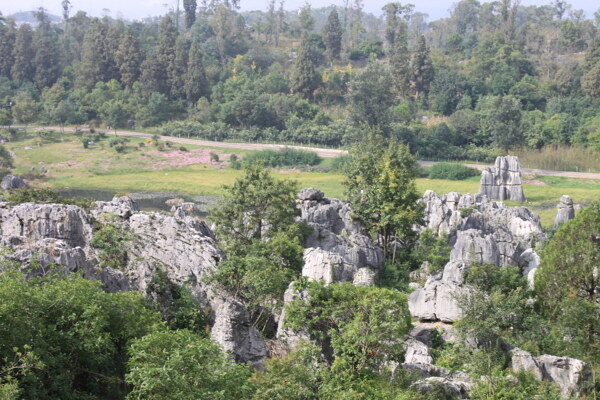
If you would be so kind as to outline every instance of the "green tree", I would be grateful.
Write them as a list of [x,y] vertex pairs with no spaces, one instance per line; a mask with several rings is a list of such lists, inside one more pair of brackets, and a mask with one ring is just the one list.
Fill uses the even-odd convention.
[[312,56],[313,50],[311,44],[310,38],[308,35],[304,35],[300,46],[292,74],[292,89],[307,98],[312,97],[314,90],[320,85],[320,76],[316,70],[316,67]]
[[340,58],[340,52],[341,54],[343,32],[336,7],[330,13],[323,29],[323,36],[326,48],[326,54],[331,63]]
[[415,99],[419,99],[420,95],[422,94],[426,96],[428,93],[430,84],[434,77],[434,71],[430,54],[430,50],[423,35],[421,35],[418,40],[416,49],[411,60],[411,85],[415,95]]
[[11,109],[13,117],[16,121],[20,123],[27,124],[34,121],[37,116],[37,104],[30,94],[26,92],[20,92],[14,99],[14,104]]
[[105,124],[109,127],[113,128],[116,134],[117,128],[124,126],[127,115],[125,104],[119,100],[111,100],[105,103],[104,103],[100,111],[100,115]]
[[110,79],[110,73],[112,57],[107,46],[107,39],[108,31],[106,27],[98,18],[94,18],[86,32],[82,46],[81,61],[77,68],[76,83],[78,87],[83,87],[89,89],[93,88],[97,82],[103,82]]
[[185,72],[184,88],[187,99],[189,103],[194,104],[202,97],[206,97],[208,95],[209,85],[206,75],[203,58],[199,44],[195,39],[191,45],[189,52],[186,74]]
[[582,356],[592,354],[596,357],[600,356],[599,350],[595,346],[600,340],[600,321],[597,317],[597,305],[600,300],[600,278],[598,274],[598,265],[600,265],[600,204],[596,202],[579,212],[574,219],[561,226],[541,253],[540,267],[535,277],[535,289],[545,315],[558,323],[562,337],[574,337],[572,345],[577,345],[576,354]]
[[11,70],[13,79],[19,81],[33,81],[35,72],[35,67],[33,63],[35,53],[32,46],[33,38],[33,32],[29,24],[21,24],[17,30],[16,35],[14,51],[14,63]]
[[312,10],[311,6],[308,2],[304,2],[306,3],[300,8],[299,12],[299,16],[300,24],[305,33],[309,33],[314,29],[315,21],[312,15]]
[[121,78],[120,80],[124,87],[132,87],[134,83],[139,79],[140,75],[141,64],[143,59],[143,53],[140,47],[139,41],[135,35],[133,28],[129,26],[122,36],[116,56],[117,65]]
[[0,76],[11,78],[11,69],[14,63],[14,52],[16,37],[16,30],[15,23],[12,19],[0,25],[0,55],[3,55],[0,58]]
[[59,51],[57,43],[57,36],[49,21],[45,15],[44,11],[39,12],[39,24],[34,34],[32,46],[35,50],[34,63],[35,69],[34,80],[39,89],[52,86],[59,77],[61,70],[59,59]]
[[390,254],[390,246],[394,240],[405,240],[413,237],[414,233],[412,226],[422,220],[422,206],[418,204],[420,196],[416,188],[415,181],[417,174],[417,164],[415,158],[411,155],[407,146],[394,140],[385,146],[377,135],[370,135],[367,139],[355,145],[351,151],[351,160],[345,172],[346,177],[344,183],[347,197],[351,204],[354,217],[365,225],[369,232],[375,235],[382,246],[386,257],[391,255],[394,259],[395,253]]
[[523,136],[520,125],[521,119],[521,102],[512,96],[484,96],[478,103],[477,108],[479,119],[479,134],[490,139],[495,146],[505,151],[512,147],[517,146],[523,142]]
[[21,272],[5,271],[0,274],[0,366],[0,372],[21,354],[29,354],[37,360],[33,368],[17,369],[9,373],[21,389],[21,398],[36,399],[73,399],[123,397],[125,393],[124,378],[128,356],[126,349],[129,341],[153,331],[160,323],[160,315],[149,308],[146,300],[141,294],[134,292],[108,293],[102,290],[100,282],[87,280],[73,275],[51,274],[41,278],[27,279]]
[[347,98],[348,105],[351,117],[357,125],[365,125],[371,131],[384,131],[389,121],[389,108],[395,103],[393,90],[394,82],[392,77],[387,67],[382,63],[375,61],[371,61],[365,69],[356,75],[354,79],[350,82]]
[[408,40],[406,30],[406,24],[402,21],[398,21],[399,26],[394,32],[394,39],[391,45],[390,64],[391,72],[396,84],[397,89],[401,96],[405,96],[409,93],[410,89],[411,70],[410,59],[410,53],[408,49]]
[[350,283],[325,285],[314,282],[308,284],[308,300],[297,299],[288,304],[285,309],[285,323],[289,328],[307,330],[322,341],[329,339],[333,350],[332,370],[338,373],[356,374],[355,377],[372,372],[380,371],[386,361],[401,361],[403,356],[403,338],[411,327],[406,296],[394,290],[375,287],[354,286]]
[[130,349],[129,370],[126,376],[126,382],[132,386],[132,390],[126,397],[130,400],[173,400],[177,399],[186,400],[206,399],[211,400],[244,399],[251,395],[253,388],[248,379],[251,373],[247,366],[232,363],[217,344],[206,338],[202,338],[187,330],[152,333],[132,342]]
[[158,86],[159,92],[169,96],[177,75],[175,60],[176,56],[177,31],[173,19],[168,15],[162,18],[159,30],[159,34],[156,52],[157,63],[158,67]]
[[294,218],[297,213],[295,206],[296,188],[296,183],[288,180],[277,180],[270,175],[269,171],[259,165],[247,165],[244,170],[244,176],[240,178],[231,186],[225,186],[223,198],[218,207],[213,210],[211,217],[216,226],[216,232],[219,239],[230,245],[243,246],[251,244],[253,240],[271,237],[277,233],[284,231],[294,223]]
[[184,8],[185,12],[185,23],[186,29],[190,29],[193,25],[196,20],[196,14],[197,4],[196,0],[184,0],[183,3]]

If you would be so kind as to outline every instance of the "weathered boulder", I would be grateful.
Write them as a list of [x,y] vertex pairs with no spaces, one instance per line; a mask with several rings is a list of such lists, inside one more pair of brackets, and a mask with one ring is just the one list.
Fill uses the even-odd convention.
[[511,365],[511,369],[515,372],[527,372],[533,374],[538,380],[542,380],[543,376],[541,369],[536,359],[528,352],[524,350],[518,348],[514,348],[509,351],[510,355]]
[[436,275],[427,282],[424,287],[412,292],[409,297],[408,305],[411,315],[422,320],[438,320],[444,322],[453,322],[459,318],[462,313],[457,301],[457,297],[467,293],[468,289],[462,285],[449,281],[444,281],[442,276]]
[[1,189],[6,191],[7,190],[17,189],[27,187],[27,185],[25,181],[21,178],[17,176],[11,175],[10,174],[3,177],[1,184],[0,182],[0,187]]
[[542,355],[538,357],[534,357],[528,352],[518,348],[513,348],[509,351],[511,359],[511,367],[515,372],[522,371],[531,373],[539,380],[551,381],[556,383],[564,397],[577,396],[584,394],[593,380],[590,367],[584,362],[577,359],[566,357],[559,357],[551,355]]
[[97,217],[102,214],[107,214],[107,213],[116,215],[122,218],[127,219],[135,213],[140,211],[135,201],[130,198],[126,196],[115,196],[110,202],[98,201],[94,202],[94,206],[91,211],[91,216]]
[[577,359],[566,357],[559,357],[551,355],[543,355],[535,358],[542,372],[542,376],[544,380],[549,380],[555,382],[559,387],[562,395],[566,397],[571,396],[577,396],[585,393],[585,389],[592,383],[592,373],[590,367],[584,362]]
[[433,394],[437,397],[442,394],[448,398],[455,398],[464,399],[468,398],[473,386],[471,383],[439,377],[430,377],[419,381],[412,384],[411,387],[419,393],[424,395]]
[[433,364],[433,358],[427,345],[420,341],[416,339],[412,338],[408,338],[404,343],[405,353],[405,358],[404,362],[408,364]]
[[562,195],[560,201],[557,207],[558,208],[557,213],[554,220],[554,226],[557,227],[567,222],[575,217],[575,209],[571,197],[567,195]]
[[301,201],[319,201],[323,199],[325,194],[321,191],[317,189],[313,188],[303,188],[298,194],[297,198]]
[[259,331],[252,326],[248,312],[245,306],[231,298],[226,298],[218,295],[210,296],[210,303],[215,315],[214,322],[211,331],[211,337],[224,348],[222,349],[232,354],[236,362],[248,362],[252,363],[254,367],[260,368],[267,355],[267,351],[265,343]]
[[484,195],[493,200],[501,200],[524,201],[526,200],[523,192],[521,176],[521,170],[518,157],[512,156],[506,156],[502,157],[497,157],[495,163],[495,167],[488,167],[482,171],[480,183],[480,194]]

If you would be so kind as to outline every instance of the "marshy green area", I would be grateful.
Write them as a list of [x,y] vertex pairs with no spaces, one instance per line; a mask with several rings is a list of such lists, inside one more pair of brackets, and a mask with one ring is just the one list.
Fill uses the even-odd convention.
[[[223,148],[213,149],[203,146],[185,145],[185,152],[179,145],[162,142],[156,144],[146,139],[129,138],[124,151],[119,153],[109,144],[114,137],[110,135],[84,149],[80,137],[71,133],[52,132],[44,134],[23,133],[7,144],[7,148],[15,153],[15,173],[22,176],[34,185],[49,187],[60,190],[75,189],[111,191],[115,193],[130,193],[143,191],[178,193],[188,195],[221,195],[223,185],[232,184],[243,172],[229,167],[229,157],[234,154],[241,159],[253,151]],[[586,204],[600,198],[600,180],[526,176],[524,189],[529,205],[540,215],[545,226],[551,226],[556,211],[555,207],[561,195],[568,193],[576,203]],[[343,198],[343,174],[330,168],[332,163],[331,159],[326,159],[315,169],[280,169],[272,172],[279,177],[296,180],[300,187],[312,186],[323,190],[328,197]],[[479,176],[460,181],[417,178],[417,188],[422,192],[430,189],[440,193],[454,192],[465,193],[476,193],[479,189]]]

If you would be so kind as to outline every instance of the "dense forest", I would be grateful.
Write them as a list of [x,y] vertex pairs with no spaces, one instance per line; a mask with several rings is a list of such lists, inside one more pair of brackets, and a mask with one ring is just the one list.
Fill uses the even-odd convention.
[[94,18],[81,11],[73,13],[69,1],[63,2],[63,19],[55,23],[43,8],[35,12],[35,28],[26,23],[16,24],[9,16],[1,19],[0,121],[3,125],[41,123],[140,128],[157,127],[161,134],[228,140],[294,142],[336,147],[352,144],[367,131],[376,131],[404,142],[421,158],[489,160],[511,148],[541,149],[548,146],[569,145],[600,149],[600,119],[597,106],[600,95],[600,61],[599,16],[590,19],[561,0],[545,6],[522,6],[511,0],[486,3],[470,0],[455,3],[448,18],[430,22],[410,4],[390,3],[384,7],[381,19],[362,12],[362,2],[313,10],[307,5],[294,13],[283,10],[284,2],[269,1],[268,11],[238,12],[237,2],[215,1],[200,5],[187,0],[181,13],[173,10],[163,17],[131,22],[108,17]]

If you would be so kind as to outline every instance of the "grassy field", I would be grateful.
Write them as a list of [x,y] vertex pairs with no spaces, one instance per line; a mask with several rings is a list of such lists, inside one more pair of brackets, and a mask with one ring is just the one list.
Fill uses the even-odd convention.
[[[126,153],[118,153],[108,145],[109,138],[84,150],[79,138],[73,135],[55,133],[42,140],[36,135],[30,135],[9,143],[7,147],[15,153],[16,173],[23,176],[35,185],[51,187],[57,189],[93,189],[128,193],[142,191],[179,193],[190,195],[220,195],[223,184],[231,184],[243,172],[229,168],[226,162],[232,153],[241,158],[250,151],[231,149],[217,149],[188,145],[186,152],[179,151],[178,145],[160,152],[156,146],[141,139],[130,139]],[[551,226],[556,211],[555,207],[561,195],[569,194],[576,203],[586,204],[600,199],[600,181],[570,179],[553,177],[529,177],[523,178],[536,182],[523,187],[530,206],[539,213],[545,226]],[[343,175],[335,172],[310,172],[298,170],[273,171],[277,176],[298,181],[300,187],[312,186],[323,190],[328,197],[343,197]],[[439,193],[455,191],[461,193],[476,193],[479,188],[479,177],[474,177],[463,181],[417,179],[417,186],[420,192],[431,189]],[[210,161],[211,151],[218,155],[220,162]],[[323,166],[329,166],[332,160],[326,160]]]

